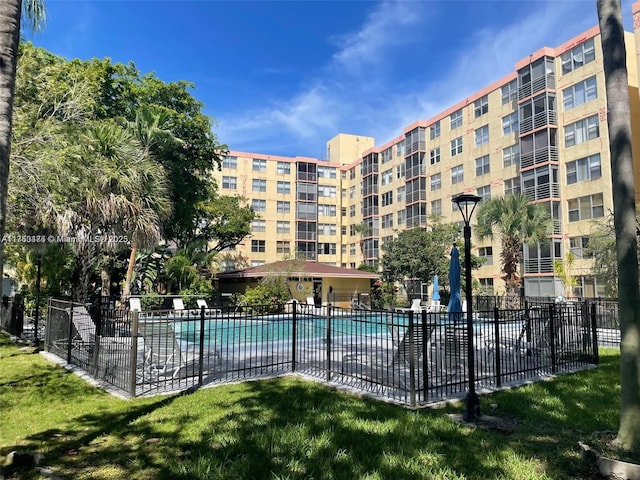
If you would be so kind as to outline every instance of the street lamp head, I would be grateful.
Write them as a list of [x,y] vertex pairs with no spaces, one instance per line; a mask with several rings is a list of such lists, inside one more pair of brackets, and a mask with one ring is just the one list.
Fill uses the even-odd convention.
[[473,194],[462,194],[452,198],[452,202],[457,205],[462,215],[465,225],[469,225],[471,218],[477,203],[481,201],[481,197]]

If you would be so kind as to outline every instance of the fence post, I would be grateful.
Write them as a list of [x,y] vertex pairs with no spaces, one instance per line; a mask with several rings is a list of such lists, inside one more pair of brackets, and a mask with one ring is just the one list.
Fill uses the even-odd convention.
[[590,306],[591,327],[592,333],[593,358],[593,363],[597,365],[599,364],[599,350],[597,332],[597,306],[596,302],[592,302]]
[[410,310],[409,315],[409,362],[410,384],[410,406],[415,408],[416,402],[415,375],[415,348],[414,325],[414,312]]
[[423,388],[423,401],[425,404],[428,400],[428,381],[429,363],[430,357],[428,349],[429,345],[430,335],[428,332],[427,321],[427,313],[425,309],[422,312],[421,332],[422,336],[422,347]]
[[203,356],[204,348],[204,342],[205,336],[204,332],[205,322],[205,306],[203,305],[200,310],[200,324],[199,347],[199,364],[198,381],[198,385],[200,388],[203,384],[203,378],[204,360]]
[[69,314],[68,322],[67,355],[67,363],[71,365],[72,353],[72,349],[73,327],[73,301],[69,299],[69,308],[68,306]]
[[495,349],[495,366],[496,386],[499,387],[501,386],[501,354],[500,339],[499,316],[499,310],[497,306],[494,309],[494,327]]
[[132,314],[131,337],[131,347],[130,370],[130,383],[129,388],[131,397],[136,397],[136,389],[137,367],[137,354],[138,356],[137,348],[137,344],[139,321],[139,313],[136,309],[136,311],[130,312]]
[[297,335],[297,307],[298,303],[295,299],[293,302],[292,331],[292,372],[296,372],[296,357]]
[[44,350],[49,352],[49,346],[51,338],[51,323],[52,301],[52,297],[49,297],[47,303],[48,303],[47,312],[44,345]]
[[331,369],[332,367],[331,362],[331,358],[332,354],[331,351],[332,343],[331,345],[332,337],[332,325],[331,310],[331,306],[327,306],[327,319],[326,342],[326,358],[327,362],[326,375],[326,380],[328,383],[331,379]]
[[556,320],[556,308],[555,304],[549,304],[549,326],[548,324],[549,333],[548,331],[550,345],[551,355],[552,369],[552,373],[556,374],[556,348],[555,339],[556,330],[555,326]]

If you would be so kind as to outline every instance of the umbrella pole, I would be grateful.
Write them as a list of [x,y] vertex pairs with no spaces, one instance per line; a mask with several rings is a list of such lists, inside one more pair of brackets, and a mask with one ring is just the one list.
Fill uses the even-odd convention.
[[467,422],[473,422],[478,421],[481,415],[479,398],[475,390],[475,353],[474,342],[473,319],[472,285],[471,268],[471,228],[468,223],[464,226],[465,258],[465,275],[466,283],[465,287],[467,323],[467,342],[468,374],[468,391],[465,400],[465,410],[462,418]]

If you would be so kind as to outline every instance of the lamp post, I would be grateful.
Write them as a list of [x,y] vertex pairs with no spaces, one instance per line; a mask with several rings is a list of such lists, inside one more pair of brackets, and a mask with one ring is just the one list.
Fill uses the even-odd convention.
[[475,359],[473,317],[472,289],[471,266],[471,233],[470,220],[476,206],[481,199],[481,197],[471,194],[462,194],[453,198],[451,201],[457,205],[462,215],[464,223],[464,227],[465,277],[466,282],[465,289],[467,321],[467,342],[468,364],[468,391],[465,400],[465,410],[462,418],[467,422],[473,422],[479,420],[480,416],[480,402],[475,390]]

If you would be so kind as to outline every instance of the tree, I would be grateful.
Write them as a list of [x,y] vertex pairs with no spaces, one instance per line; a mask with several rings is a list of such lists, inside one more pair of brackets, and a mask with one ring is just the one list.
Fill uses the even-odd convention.
[[574,290],[578,285],[577,278],[572,273],[573,267],[577,256],[570,250],[564,257],[563,259],[555,259],[553,266],[555,275],[560,278],[564,288],[565,296],[574,296]]
[[436,274],[443,280],[442,284],[447,285],[444,279],[448,278],[448,272],[449,260],[448,255],[455,240],[459,238],[459,227],[454,224],[444,224],[438,219],[432,218],[430,230],[424,230],[420,228],[416,228],[399,232],[397,237],[382,245],[383,255],[381,261],[381,268],[386,279],[399,282],[407,289],[409,281],[417,280],[423,283],[430,283]]
[[[0,238],[4,237],[6,225],[8,186],[13,120],[13,102],[15,90],[17,64],[21,21],[23,12],[30,23],[32,30],[38,29],[43,23],[45,19],[45,13],[43,0],[3,0],[0,4]],[[4,254],[4,244],[0,241],[0,278],[3,278]]]
[[634,179],[631,137],[630,108],[626,62],[626,52],[620,0],[597,0],[597,6],[603,53],[603,61],[607,99],[609,141],[612,169],[612,183],[614,210],[614,219],[618,272],[618,295],[621,336],[621,412],[617,441],[625,450],[640,451],[640,339],[638,333],[640,329],[640,305],[637,300],[640,296],[637,247]]
[[502,251],[501,257],[503,277],[505,284],[507,308],[518,308],[518,290],[520,286],[520,277],[518,271],[522,256],[523,245],[547,241],[552,228],[550,213],[547,206],[531,203],[524,193],[493,198],[482,202],[478,208],[476,234],[480,240],[487,238],[493,239],[496,234],[501,238]]
[[[141,144],[143,150],[143,154],[148,160],[152,159],[151,151],[158,146],[165,144],[181,144],[182,140],[175,137],[171,132],[171,127],[170,118],[167,112],[158,110],[143,104],[138,110],[134,121],[127,124],[129,128]],[[128,299],[130,292],[130,286],[135,264],[138,242],[134,239],[131,244],[131,249],[127,271],[123,291],[123,298]],[[154,231],[150,237],[141,238],[145,245],[158,240]]]

